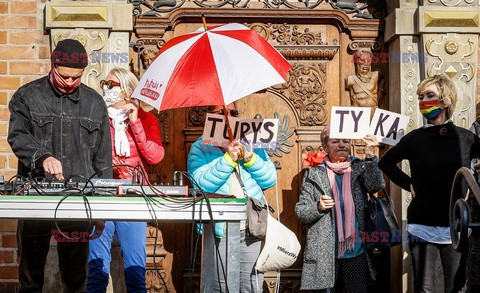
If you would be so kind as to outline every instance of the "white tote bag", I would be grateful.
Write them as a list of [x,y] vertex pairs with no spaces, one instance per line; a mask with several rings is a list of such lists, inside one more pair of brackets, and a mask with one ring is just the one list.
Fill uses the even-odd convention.
[[272,271],[288,268],[296,261],[301,249],[301,246],[295,234],[285,226],[269,214],[268,215],[266,236],[264,246],[256,262],[256,269],[261,272]]

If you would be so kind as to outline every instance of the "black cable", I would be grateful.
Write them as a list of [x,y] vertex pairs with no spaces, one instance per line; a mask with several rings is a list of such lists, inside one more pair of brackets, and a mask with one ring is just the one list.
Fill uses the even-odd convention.
[[[139,174],[134,174],[137,176],[136,183],[143,185],[147,184],[150,185],[148,178],[146,178],[146,171],[140,163],[138,163],[136,167],[135,166],[134,171],[141,173]],[[141,178],[140,176],[141,174]]]
[[[193,292],[192,287],[193,278],[193,274],[195,267],[195,262],[197,250],[198,243],[200,238],[198,234],[197,236],[196,230],[196,224],[194,219],[195,209],[195,205],[193,205],[192,208],[192,222],[190,246],[190,254],[191,252],[190,259],[190,264],[188,281],[187,288],[187,292]],[[196,235],[195,248],[193,244],[195,235]],[[192,196],[196,197],[196,193]],[[182,172],[181,175],[179,176],[183,176]],[[200,210],[200,214],[201,216],[201,212]],[[176,174],[173,175],[176,176]]]
[[[100,169],[96,171],[89,177],[88,178],[86,183],[82,191],[83,193],[85,190],[85,189],[89,182],[93,185],[92,181],[91,180],[97,175],[101,172],[109,169],[113,169],[124,166],[125,167],[131,168],[135,170],[138,167],[127,164],[121,164],[117,165],[114,165],[105,167]],[[133,178],[132,179],[133,181]]]
[[[136,173],[134,178],[137,177],[137,181],[143,183],[147,182],[149,186],[154,187],[145,179],[146,177],[141,165],[134,166],[125,164],[106,167],[98,170],[88,178],[86,178],[87,181],[82,190],[77,189],[82,196],[89,225],[90,227],[92,220],[92,214],[90,204],[87,198],[84,194],[84,192],[89,182],[93,187],[92,189],[94,193],[94,187],[91,179],[100,172],[112,168],[123,166],[133,168]],[[192,184],[198,187],[199,193],[203,196],[199,197],[195,197],[193,201],[187,203],[183,200],[173,199],[163,194],[163,197],[169,201],[178,203],[179,202],[186,203],[183,208],[191,204],[193,211],[192,216],[195,214],[195,204],[197,201],[201,201],[200,208],[200,223],[201,221],[203,203],[202,199],[205,201],[212,226],[213,235],[215,230],[215,223],[213,219],[213,215],[210,202],[208,196],[203,191],[195,180],[186,172],[181,172],[182,175],[189,179]],[[154,260],[156,272],[161,279],[168,293],[167,285],[156,265],[155,256],[158,237],[158,220],[153,204],[161,204],[153,198],[148,197],[143,189],[143,185],[141,185],[142,195],[146,201],[147,207],[155,220],[157,230],[156,234],[154,250]],[[73,240],[76,239],[65,235],[59,228],[57,220],[57,211],[62,202],[71,195],[65,195],[58,203],[55,209],[54,218],[55,225],[61,235],[67,239]],[[30,172],[30,179],[36,184],[32,184],[36,191],[41,195],[46,195],[41,191],[40,191],[36,185],[39,185]],[[194,269],[195,257],[198,246],[198,242],[199,238],[197,237],[194,254],[192,256],[193,260],[192,273]],[[222,259],[220,258],[221,268],[226,281],[226,274]],[[216,248],[216,257],[220,255],[217,242],[214,241]],[[192,231],[194,232],[195,227],[192,227]],[[160,194],[162,193],[158,190],[155,190]],[[192,223],[195,223],[194,219],[192,218]],[[64,192],[68,189],[60,191]],[[228,284],[227,286],[227,293],[228,291]]]
[[153,218],[155,225],[156,230],[154,243],[153,256],[154,267],[155,271],[165,287],[166,293],[169,293],[168,287],[165,280],[162,275],[158,267],[157,268],[156,255],[156,250],[158,238],[158,219],[156,215],[156,213],[151,201],[151,198],[147,196],[145,192],[142,190],[143,193],[137,192],[136,193],[140,195],[145,200],[147,207],[148,210],[153,217]]
[[[0,194],[5,195],[5,193],[10,186],[11,184],[11,191],[10,191],[12,195],[18,195],[24,189],[27,184],[30,184],[26,177],[16,174],[18,175],[11,176],[9,180],[3,182],[3,191],[5,192],[0,192]],[[16,178],[22,179],[22,185],[18,188],[20,189],[16,190],[18,186],[17,187],[17,183],[13,183],[12,181]],[[19,180],[15,180],[15,182],[17,181]]]
[[[158,233],[159,229],[158,224],[158,220],[156,216],[156,213],[152,206],[152,210],[155,215],[155,227],[156,229],[155,234],[154,247],[153,252],[153,256],[154,268],[157,274],[162,281],[163,284],[165,288],[166,293],[169,293],[168,287],[165,280],[162,275],[158,267],[157,268],[156,256],[156,252],[158,237]],[[148,198],[146,201],[148,202]]]
[[[158,219],[150,197],[148,197],[143,189],[143,185],[140,185],[142,192],[133,191],[136,193],[141,195],[144,199],[146,203],[147,208],[149,212],[153,217],[154,223],[155,221],[156,233],[154,243],[153,259],[155,271],[160,279],[161,279],[167,293],[169,293],[168,287],[165,280],[162,275],[157,265],[156,258],[156,250],[158,238]],[[122,164],[116,165],[110,168],[116,168],[121,166],[125,166],[133,169],[134,171],[132,175],[132,183],[136,176],[136,182],[143,184],[147,182],[150,183],[146,179],[144,171],[141,165],[134,166],[126,164]],[[87,182],[91,182],[91,179],[99,172],[107,169],[111,167],[107,167],[97,171],[91,176],[88,178]]]
[[[186,172],[181,171],[181,174],[185,176],[193,185],[197,186],[199,191],[202,195],[202,198],[204,199],[207,206],[207,211],[209,215],[211,226],[212,224],[212,236],[214,237],[214,241],[216,253],[216,261],[220,260],[221,269],[225,282],[226,293],[229,293],[228,283],[227,280],[225,267],[222,260],[217,242],[215,236],[215,220],[214,222],[210,201],[207,195],[198,183],[191,175]],[[201,211],[203,204],[203,200],[200,204],[200,217],[199,221],[201,221],[201,217],[202,213]],[[219,287],[222,292],[222,287],[219,285]],[[220,275],[217,269],[217,271],[218,276]],[[218,277],[219,281],[220,283],[220,278]]]
[[31,183],[32,181],[33,183],[32,185],[35,190],[36,190],[39,195],[47,195],[45,194],[39,190],[37,185],[39,185],[39,184],[33,176],[31,172],[28,173]]
[[14,195],[16,195],[14,196],[21,194],[23,191],[24,193],[25,188],[26,190],[28,186],[28,189],[31,185],[31,183],[30,182],[26,182],[19,188],[20,189],[13,194]]
[[[126,167],[135,170],[139,167],[138,166],[134,166],[127,164],[121,164],[117,165],[114,165],[102,168],[93,173],[87,180],[85,185],[82,189],[82,193],[86,193],[85,192],[86,187],[87,189],[88,183],[90,183],[92,187],[91,194],[96,194],[95,189],[95,187],[92,181],[93,178],[100,172],[110,169],[112,169],[112,170],[119,167]],[[115,193],[116,194],[111,194],[114,196],[117,194]],[[132,178],[132,184],[133,182],[133,176]],[[143,173],[142,171],[142,175],[144,176]]]
[[[214,241],[216,250],[216,254],[217,260],[221,261],[220,262],[222,272],[224,277],[225,283],[226,292],[229,293],[228,282],[227,283],[226,271],[220,254],[219,247],[219,242],[218,244],[215,238],[215,224],[213,219],[213,215],[209,198],[204,193],[204,198],[207,205],[207,210],[209,214],[211,221],[213,231],[212,236],[214,237]],[[222,292],[222,290],[221,286],[218,287],[220,287],[220,291]],[[219,280],[219,286],[220,284],[220,278],[218,278]]]
[[[193,280],[193,274],[195,267],[196,256],[198,249],[198,243],[200,239],[200,235],[197,235],[197,241],[196,241],[194,250],[192,255],[192,259],[193,261],[191,265],[190,284]],[[192,210],[192,236],[197,234],[196,231],[196,227],[197,223],[194,219],[195,213],[195,205],[193,205]],[[203,210],[203,206],[204,205],[200,204],[199,215],[199,222],[201,223],[202,221]],[[185,172],[183,172],[180,174],[188,178],[189,174]],[[192,178],[188,180],[193,180],[194,184],[198,185],[198,183]],[[191,246],[193,247],[193,239],[192,237]],[[203,193],[203,189],[199,192]],[[198,194],[194,194],[195,198]],[[203,226],[202,229],[201,227],[203,234]]]
[[9,183],[11,183],[13,179],[18,178],[25,180],[26,180],[28,179],[24,176],[20,175],[17,174],[17,175],[12,176],[9,180],[4,183],[4,184]]
[[[201,189],[199,185],[188,173],[181,171],[175,171],[180,173],[191,181],[191,183],[198,187],[199,187],[200,193],[204,195],[198,198],[194,197],[193,201],[185,202],[185,199],[179,199],[170,197],[164,194],[157,190],[160,193],[156,195],[161,197],[165,200],[172,202],[179,203],[179,202],[186,203],[186,205],[181,207],[176,207],[182,209],[187,207],[187,205],[192,205],[192,234],[191,247],[193,247],[193,237],[195,234],[195,222],[194,218],[195,214],[195,202],[200,201],[206,197],[205,193]],[[191,264],[190,272],[194,271],[195,265],[195,260],[196,252],[198,248],[198,237],[197,242],[195,246],[195,252],[191,254]],[[215,230],[214,227],[213,215],[212,213],[210,204],[207,196],[207,206],[209,209],[209,215],[211,220],[213,232]],[[155,198],[149,197],[149,199],[156,204],[160,204],[166,206],[165,204],[156,200]],[[200,217],[199,221],[202,221],[201,217],[203,213],[202,210],[203,204],[203,200],[200,206]],[[225,271],[222,260],[220,260],[222,267],[222,271],[225,277]],[[192,273],[191,272],[189,282],[189,288],[191,288],[191,283]],[[218,247],[216,244],[216,249],[217,255],[219,254]],[[155,191],[155,188],[151,185],[152,191]],[[144,193],[143,186],[140,187]]]
[[[81,238],[73,238],[65,235],[61,230],[58,224],[57,216],[57,212],[59,207],[64,200],[65,200],[69,197],[75,195],[73,194],[68,194],[64,196],[63,196],[59,202],[58,202],[56,207],[54,211],[54,223],[57,230],[65,239],[68,239],[73,241],[77,241]],[[72,189],[74,190],[78,190],[79,194],[81,194],[83,200],[86,213],[88,221],[88,226],[85,232],[89,233],[88,232],[88,230],[91,225],[92,221],[92,214],[90,204],[87,197],[78,189]],[[65,190],[60,191],[62,192],[68,190],[73,190],[71,189],[67,189]]]

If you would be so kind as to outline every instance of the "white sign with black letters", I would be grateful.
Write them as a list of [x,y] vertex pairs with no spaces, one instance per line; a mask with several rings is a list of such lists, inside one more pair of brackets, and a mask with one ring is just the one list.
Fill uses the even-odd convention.
[[[257,148],[277,150],[278,119],[249,119],[237,118],[229,116],[229,122],[235,140],[241,140],[242,145]],[[206,117],[202,141],[202,144],[218,146],[226,148],[230,144],[227,128],[225,122],[224,123],[225,117],[222,115],[212,114],[208,113]]]
[[393,145],[397,144],[406,132],[406,129],[408,124],[409,118],[408,116],[385,110],[377,108],[371,121],[369,133],[377,137],[378,141],[386,144]]
[[369,129],[371,108],[367,107],[345,107],[335,106],[331,108],[330,138],[360,139],[364,137],[367,133]]
[[375,135],[379,142],[391,145],[396,145],[406,132],[407,125],[409,120],[408,116],[385,110],[377,108],[370,122],[371,107],[332,107],[330,123],[330,138],[361,139],[367,134]]

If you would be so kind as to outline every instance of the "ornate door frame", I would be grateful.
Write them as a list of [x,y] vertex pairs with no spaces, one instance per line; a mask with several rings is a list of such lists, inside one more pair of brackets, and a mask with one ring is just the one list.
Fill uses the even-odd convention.
[[[303,231],[294,214],[294,206],[298,198],[301,183],[302,153],[320,148],[319,135],[324,126],[329,123],[329,110],[331,105],[350,105],[349,93],[344,87],[344,77],[355,73],[352,52],[364,48],[378,51],[382,46],[378,39],[381,34],[381,22],[376,19],[366,19],[370,7],[354,10],[341,9],[320,0],[314,6],[305,1],[303,9],[288,6],[293,4],[286,1],[276,3],[264,2],[272,7],[256,7],[258,3],[223,1],[215,5],[200,1],[186,2],[161,2],[172,6],[147,7],[144,0],[133,3],[137,16],[134,21],[135,38],[131,44],[131,53],[134,67],[140,76],[151,63],[156,53],[170,38],[202,27],[201,14],[205,15],[209,25],[236,22],[242,23],[254,29],[279,50],[291,63],[293,67],[287,83],[269,88],[264,92],[241,99],[237,107],[251,116],[257,114],[270,118],[277,115],[282,125],[280,148],[277,152],[269,154],[279,169],[279,193],[281,194],[278,213],[282,216],[282,221],[303,240]],[[171,182],[173,170],[185,170],[189,146],[202,134],[205,108],[192,108],[167,111],[158,114],[167,155],[173,156],[150,170],[162,182]],[[173,283],[177,291],[182,291],[181,284],[187,283],[182,279],[192,274],[186,272],[189,262],[188,250],[182,251],[178,246],[190,247],[190,226],[173,228],[162,225],[163,240],[162,247],[174,255],[172,267],[166,269],[172,273]],[[283,292],[296,292],[299,287],[302,255],[292,268],[282,272],[281,287]],[[266,274],[265,290],[273,291],[276,284],[275,274]],[[276,202],[273,190],[266,193],[270,202]],[[267,110],[276,105],[283,111]]]

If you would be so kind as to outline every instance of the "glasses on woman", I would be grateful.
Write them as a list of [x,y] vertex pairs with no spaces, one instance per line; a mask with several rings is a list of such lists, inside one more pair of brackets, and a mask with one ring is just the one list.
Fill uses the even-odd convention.
[[[227,109],[228,112],[230,116],[234,117],[238,117],[239,115],[239,111],[235,109]],[[211,113],[222,115],[224,115],[224,109],[220,109],[216,111],[212,111]]]
[[101,88],[103,88],[105,85],[109,90],[116,86],[120,87],[122,85],[118,82],[116,82],[112,80],[104,81],[106,80],[101,80],[100,83]]

